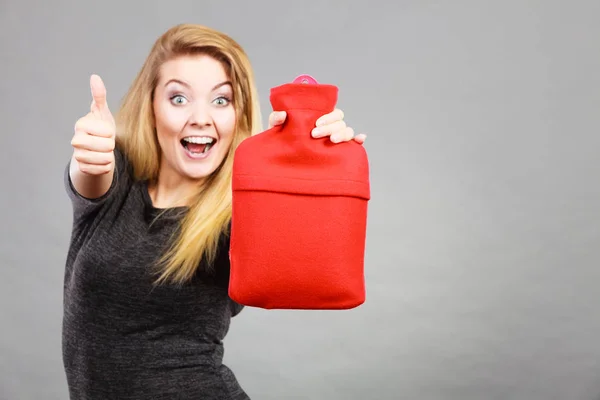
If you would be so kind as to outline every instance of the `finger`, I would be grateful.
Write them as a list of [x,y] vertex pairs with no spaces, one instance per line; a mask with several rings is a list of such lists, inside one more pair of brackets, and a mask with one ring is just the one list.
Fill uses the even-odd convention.
[[80,163],[92,165],[111,165],[114,159],[113,153],[105,153],[93,151],[82,149],[74,149],[74,158]]
[[334,143],[338,143],[345,142],[352,140],[354,137],[354,132],[353,128],[349,127],[348,127],[341,131],[337,131],[333,134],[330,136],[330,140]]
[[112,164],[100,165],[96,165],[84,163],[78,161],[78,167],[80,171],[86,174],[93,175],[102,175],[111,172],[113,168]]
[[93,74],[90,78],[90,86],[93,102],[92,100],[91,111],[98,117],[105,118],[109,118],[111,114],[107,104],[106,93],[106,89],[104,84],[101,78],[97,75]]
[[115,135],[115,130],[112,122],[104,120],[92,119],[87,116],[78,120],[75,125],[75,131],[82,131],[94,136],[104,137],[109,138],[113,138]]
[[328,125],[337,121],[343,120],[344,118],[344,114],[342,110],[337,108],[331,112],[320,117],[316,122],[316,126],[319,126]]
[[355,136],[354,135],[354,139],[357,143],[362,144],[364,143],[367,137],[365,134],[359,134]]
[[99,152],[103,152],[107,153],[113,151],[115,147],[115,141],[111,138],[102,137],[89,135],[85,132],[77,130],[71,141],[72,147],[79,149],[92,151]]
[[337,120],[330,124],[314,128],[311,133],[314,138],[326,137],[338,132],[342,131],[346,129],[346,125],[345,121],[341,120]]
[[284,111],[280,111],[278,112],[272,112],[269,117],[269,128],[282,124],[285,120],[288,114]]

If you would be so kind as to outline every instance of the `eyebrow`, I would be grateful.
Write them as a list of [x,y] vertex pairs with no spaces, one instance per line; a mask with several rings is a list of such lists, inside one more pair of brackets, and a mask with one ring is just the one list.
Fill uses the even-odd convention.
[[[166,82],[165,85],[166,86],[171,83],[176,83],[180,84],[189,88],[190,86],[187,82],[174,78]],[[214,86],[211,90],[212,91],[216,90],[221,87],[227,85],[233,86],[231,81],[224,81]]]

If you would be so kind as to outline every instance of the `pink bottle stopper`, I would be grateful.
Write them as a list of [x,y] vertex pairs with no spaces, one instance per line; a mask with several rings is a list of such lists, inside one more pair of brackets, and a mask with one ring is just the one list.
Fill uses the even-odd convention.
[[302,74],[295,78],[293,82],[291,83],[298,84],[317,84],[317,81],[311,76],[306,74]]

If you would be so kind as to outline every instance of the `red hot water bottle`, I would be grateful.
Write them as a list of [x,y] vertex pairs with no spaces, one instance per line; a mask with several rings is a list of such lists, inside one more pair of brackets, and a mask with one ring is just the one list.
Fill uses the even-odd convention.
[[318,118],[334,110],[338,94],[337,86],[314,83],[300,83],[295,82],[272,88],[270,99],[274,110],[288,112],[285,123],[247,139],[238,146],[234,160],[232,186],[233,194],[230,251],[231,268],[229,296],[240,304],[267,309],[350,309],[363,304],[366,298],[364,272],[367,214],[367,205],[370,198],[369,166],[366,152],[363,146],[355,141],[333,144],[328,137],[315,139],[310,135]]

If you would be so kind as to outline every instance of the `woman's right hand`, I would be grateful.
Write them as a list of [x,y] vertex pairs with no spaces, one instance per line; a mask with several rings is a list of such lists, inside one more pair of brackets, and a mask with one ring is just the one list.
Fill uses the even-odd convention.
[[114,156],[115,138],[116,131],[115,121],[109,109],[106,98],[106,89],[102,80],[98,75],[92,75],[90,79],[90,85],[92,97],[92,101],[90,113],[79,119],[75,125],[75,132],[71,142],[74,150],[73,155],[73,160],[76,161],[77,167],[81,173],[94,176],[110,174],[114,169],[115,160]]
[[93,74],[90,79],[92,98],[91,110],[87,115],[79,119],[75,125],[75,132],[71,142],[73,150],[69,171],[69,176],[75,191],[85,198],[94,199],[101,197],[108,192],[114,178],[115,162],[115,156],[114,152],[116,131],[115,121],[109,109],[106,99],[106,89],[100,77]]

